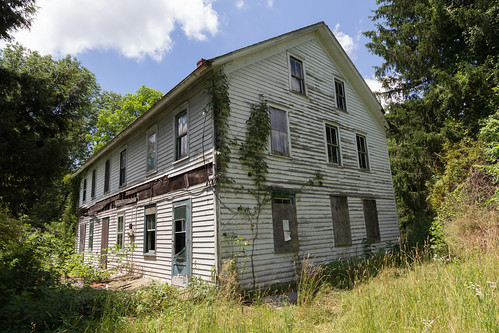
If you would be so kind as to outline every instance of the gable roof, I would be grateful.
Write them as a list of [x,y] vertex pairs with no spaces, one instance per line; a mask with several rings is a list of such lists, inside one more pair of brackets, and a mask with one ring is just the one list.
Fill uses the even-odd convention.
[[256,53],[278,43],[283,43],[297,37],[309,34],[315,34],[319,39],[342,73],[359,96],[373,116],[387,131],[390,127],[384,116],[382,107],[336,38],[327,25],[323,21],[315,24],[280,35],[207,60],[200,61],[197,68],[167,93],[148,110],[136,119],[127,127],[88,159],[71,177],[75,177],[100,157],[113,148],[123,140],[136,129],[140,127],[149,119],[155,116],[167,104],[197,82],[213,67],[218,67],[223,66],[231,61]]

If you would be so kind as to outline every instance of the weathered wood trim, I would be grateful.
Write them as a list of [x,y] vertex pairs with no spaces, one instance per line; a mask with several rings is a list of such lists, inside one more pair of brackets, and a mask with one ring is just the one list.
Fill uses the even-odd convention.
[[138,201],[150,198],[167,193],[182,189],[185,189],[208,181],[212,171],[212,163],[203,166],[172,177],[165,176],[148,182],[122,192],[109,198],[100,201],[89,207],[87,207],[78,211],[78,216],[84,216],[95,215],[100,212],[134,203]]

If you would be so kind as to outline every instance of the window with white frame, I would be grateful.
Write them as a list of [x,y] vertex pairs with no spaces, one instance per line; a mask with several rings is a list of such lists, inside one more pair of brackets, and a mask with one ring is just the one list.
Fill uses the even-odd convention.
[[287,125],[287,112],[273,108],[270,108],[271,124],[271,152],[274,154],[289,156],[288,126]]
[[176,132],[175,136],[176,142],[176,154],[175,159],[178,160],[183,158],[187,156],[188,152],[188,135],[187,137],[188,129],[188,122],[187,111],[183,111],[177,115],[176,120]]
[[120,152],[120,161],[119,186],[126,184],[126,177],[127,157],[127,151],[128,150],[124,149]]
[[366,141],[366,137],[358,134],[356,136],[357,149],[358,159],[359,168],[363,170],[369,170],[369,163],[367,145]]
[[325,125],[326,137],[326,141],[328,161],[330,164],[341,165],[340,143],[339,145],[338,127],[331,125],[327,124]]
[[305,94],[305,83],[303,65],[302,61],[299,60],[294,57],[290,56],[291,80],[291,90],[298,92],[302,94]]
[[339,79],[334,79],[335,89],[336,100],[336,104],[337,108],[346,111],[346,98],[344,82],[337,80]]
[[154,254],[156,249],[156,205],[145,206],[145,212],[144,235],[144,253]]
[[119,249],[123,248],[124,238],[124,215],[119,215],[117,219],[117,239],[116,243]]
[[149,173],[155,171],[157,167],[157,133],[155,128],[151,130],[150,129],[147,133],[146,150],[146,172]]

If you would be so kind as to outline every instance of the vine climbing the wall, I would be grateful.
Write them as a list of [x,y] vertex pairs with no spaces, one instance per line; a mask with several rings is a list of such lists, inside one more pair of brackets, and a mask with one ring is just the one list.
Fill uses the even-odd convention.
[[216,163],[217,167],[217,185],[222,186],[233,183],[233,180],[227,176],[227,166],[230,161],[230,155],[231,151],[227,131],[228,133],[228,119],[230,115],[230,99],[228,91],[228,80],[223,68],[219,68],[212,73],[208,79],[205,92],[209,97],[208,107],[212,112],[215,134],[215,146],[217,159]]

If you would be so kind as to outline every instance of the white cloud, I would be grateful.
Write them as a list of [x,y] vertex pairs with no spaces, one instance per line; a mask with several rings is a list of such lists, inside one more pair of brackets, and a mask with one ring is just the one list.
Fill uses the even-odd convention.
[[236,7],[239,9],[243,8],[245,4],[243,0],[240,0],[236,2]]
[[267,4],[269,8],[273,8],[274,4],[274,0],[267,0]]
[[24,30],[14,34],[16,41],[33,50],[37,50],[43,54],[61,55],[70,54],[74,55],[89,50],[101,49],[105,50],[110,49],[117,50],[127,57],[140,59],[147,56],[160,61],[164,53],[173,47],[171,34],[179,25],[188,38],[199,40],[205,40],[208,34],[213,36],[218,32],[219,24],[218,14],[212,7],[212,0],[141,0],[38,0],[39,9],[30,31]]
[[335,36],[343,48],[350,57],[352,57],[353,53],[358,47],[353,38],[349,35],[339,30],[340,28],[340,24],[336,24],[335,28],[334,28],[333,32]]
[[[385,92],[386,90],[387,89],[383,88],[381,82],[377,80],[374,76],[372,76],[369,78],[364,77],[364,79],[367,84],[372,91],[373,93],[380,92]],[[397,97],[393,96],[390,98],[386,97],[388,96],[382,96],[378,95],[376,96],[378,100],[384,108],[390,103],[393,102],[402,102]]]

